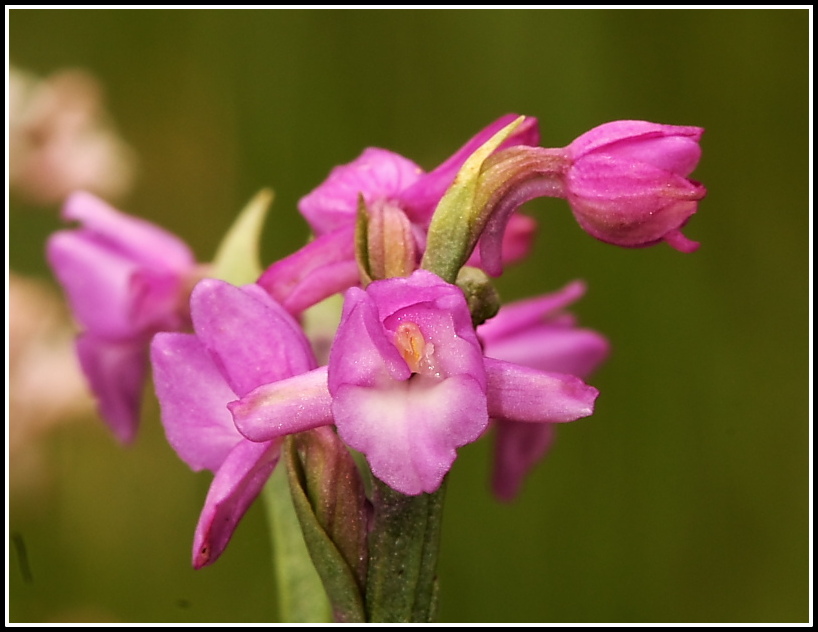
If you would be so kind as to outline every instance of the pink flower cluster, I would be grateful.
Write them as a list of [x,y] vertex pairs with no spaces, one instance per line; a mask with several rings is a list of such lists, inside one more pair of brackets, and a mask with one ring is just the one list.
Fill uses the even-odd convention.
[[[549,449],[555,425],[591,415],[598,392],[583,381],[609,354],[606,338],[580,326],[566,308],[586,291],[582,282],[570,283],[558,292],[502,306],[487,322],[477,322],[463,289],[421,266],[435,210],[470,156],[518,117],[508,114],[480,132],[438,168],[426,173],[410,160],[386,150],[369,148],[351,163],[333,169],[325,181],[300,201],[299,208],[316,237],[307,246],[268,267],[254,284],[238,287],[216,279],[197,280],[204,274],[185,245],[162,230],[120,213],[89,194],[77,193],[66,202],[64,216],[83,225],[54,235],[48,247],[49,260],[83,329],[77,344],[82,365],[99,402],[101,414],[124,442],[134,438],[149,352],[163,423],[170,443],[189,467],[216,473],[195,534],[194,566],[209,564],[223,552],[238,522],[275,467],[284,437],[320,427],[331,426],[346,445],[364,455],[374,476],[404,495],[435,492],[456,460],[457,449],[493,431],[495,442],[493,490],[504,501],[516,496],[527,473]],[[482,201],[486,232],[472,236],[479,246],[466,262],[496,276],[504,265],[524,258],[532,246],[535,222],[517,210],[525,201],[543,195],[566,198],[581,228],[599,240],[626,247],[648,246],[663,241],[686,253],[697,246],[681,233],[706,190],[688,177],[699,160],[701,129],[631,121],[609,123],[593,129],[563,149],[540,148],[537,120],[526,116],[491,155],[481,172],[475,199]],[[343,309],[326,364],[320,367],[299,322],[303,311],[339,291],[344,293]],[[361,213],[370,221],[366,240],[359,240]],[[362,271],[361,248],[372,265]]]

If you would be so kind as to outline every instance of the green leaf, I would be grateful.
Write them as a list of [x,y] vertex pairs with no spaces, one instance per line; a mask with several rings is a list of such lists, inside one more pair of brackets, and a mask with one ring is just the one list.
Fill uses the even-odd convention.
[[474,152],[466,160],[449,188],[441,199],[434,213],[429,229],[426,250],[421,263],[421,268],[431,271],[450,283],[454,283],[459,271],[471,254],[478,240],[485,223],[481,215],[481,209],[475,208],[474,201],[481,170],[485,161],[512,133],[525,117],[522,116],[498,132]]
[[253,197],[239,214],[219,245],[213,260],[213,276],[236,285],[242,285],[256,281],[262,272],[259,254],[259,243],[265,217],[274,197],[273,190],[266,188],[260,191]]
[[262,491],[269,524],[278,597],[279,618],[286,623],[325,623],[331,621],[330,604],[306,546],[299,521],[294,508],[285,464],[281,461]]

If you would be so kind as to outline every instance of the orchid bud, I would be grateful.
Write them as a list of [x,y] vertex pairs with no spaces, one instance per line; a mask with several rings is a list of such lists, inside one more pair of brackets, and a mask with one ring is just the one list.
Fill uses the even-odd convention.
[[566,197],[579,224],[586,232],[603,241],[625,247],[644,247],[663,241],[681,252],[693,252],[699,245],[683,236],[680,230],[697,210],[697,204],[706,194],[705,186],[687,178],[698,163],[701,153],[699,141],[704,129],[697,127],[664,125],[641,121],[616,121],[599,126],[580,136],[565,149],[572,164],[566,173],[565,187]]
[[538,197],[566,198],[579,225],[593,237],[608,243],[630,248],[650,246],[663,241],[682,252],[693,252],[699,245],[686,238],[680,230],[697,210],[697,202],[707,194],[703,185],[687,178],[696,166],[701,154],[699,140],[703,132],[702,128],[664,125],[640,121],[616,121],[599,126],[582,135],[565,148],[517,146],[502,150],[489,157],[482,166],[474,195],[475,214],[482,218],[479,247],[481,266],[491,276],[502,274],[502,245],[507,226],[515,211],[524,203]]
[[478,268],[465,265],[459,272],[455,283],[463,292],[472,318],[472,322],[475,327],[483,323],[497,314],[500,308],[500,296],[486,274]]
[[295,509],[312,559],[332,605],[335,622],[348,623],[362,622],[364,617],[362,595],[366,582],[368,558],[367,534],[370,506],[365,496],[364,485],[353,457],[332,428],[324,426],[292,436],[287,445],[285,456],[287,460],[289,481]]
[[389,201],[377,200],[372,205],[366,205],[362,195],[359,199],[358,220],[356,226],[356,256],[364,286],[375,279],[409,276],[417,267],[418,250],[411,223],[402,209]]

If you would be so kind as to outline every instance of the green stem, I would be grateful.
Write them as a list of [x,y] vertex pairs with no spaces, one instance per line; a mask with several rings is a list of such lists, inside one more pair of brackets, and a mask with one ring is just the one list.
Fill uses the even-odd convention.
[[285,460],[283,458],[264,488],[262,495],[270,527],[269,531],[273,553],[273,561],[278,597],[279,620],[289,623],[325,623],[331,621],[330,606],[320,578],[314,566],[306,546],[299,521],[295,513],[287,476]]
[[367,618],[369,622],[431,622],[435,618],[437,595],[436,568],[438,555],[445,483],[434,493],[409,496],[398,493],[375,478],[373,490],[374,515],[369,540],[369,569],[367,578],[366,597]]

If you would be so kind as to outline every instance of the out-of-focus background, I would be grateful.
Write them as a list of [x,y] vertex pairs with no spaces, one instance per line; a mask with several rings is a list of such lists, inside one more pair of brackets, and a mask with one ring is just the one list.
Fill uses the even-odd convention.
[[[12,293],[11,310],[25,327],[12,329],[11,347],[48,360],[10,366],[8,613],[10,622],[270,622],[278,616],[263,511],[253,506],[220,561],[198,572],[190,567],[192,534],[211,474],[190,472],[166,443],[149,389],[136,445],[123,450],[97,419],[71,369],[70,333],[58,315],[62,300],[43,257],[43,243],[59,222],[60,180],[88,182],[121,209],[158,223],[185,239],[203,262],[209,259],[236,212],[263,186],[277,194],[262,246],[267,262],[294,251],[308,235],[295,204],[336,165],[353,160],[366,146],[388,147],[431,169],[482,127],[508,111],[536,116],[546,146],[558,147],[602,122],[625,118],[705,127],[702,161],[694,174],[710,191],[684,232],[703,246],[688,256],[665,246],[630,251],[598,242],[580,230],[562,200],[536,200],[525,208],[540,221],[536,253],[496,281],[507,300],[556,289],[578,277],[590,288],[575,310],[583,324],[609,336],[614,353],[589,381],[602,391],[594,417],[560,427],[555,447],[511,504],[498,503],[489,492],[490,442],[464,447],[450,475],[440,563],[442,622],[805,622],[810,620],[809,194],[809,9],[779,10],[430,10],[9,10],[9,60],[32,87],[70,84],[35,115],[83,129],[82,143],[59,145],[63,163],[41,158],[36,145],[10,157],[9,264],[29,293]],[[89,111],[101,126],[87,132]]]

